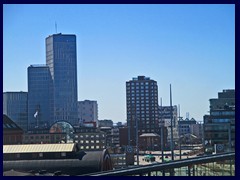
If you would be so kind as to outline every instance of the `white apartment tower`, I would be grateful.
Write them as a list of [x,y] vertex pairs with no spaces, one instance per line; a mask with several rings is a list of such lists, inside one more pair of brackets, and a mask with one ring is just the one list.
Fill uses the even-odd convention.
[[98,126],[98,106],[97,101],[85,100],[83,101],[78,101],[78,117],[79,123],[81,126],[88,123],[95,123],[97,128]]

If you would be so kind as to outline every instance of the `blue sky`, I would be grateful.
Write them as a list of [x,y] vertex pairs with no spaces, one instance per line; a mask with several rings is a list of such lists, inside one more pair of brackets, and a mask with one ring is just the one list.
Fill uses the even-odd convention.
[[115,122],[126,122],[126,103],[125,82],[139,75],[144,75],[157,81],[159,101],[162,96],[163,105],[169,105],[169,87],[171,83],[172,91],[173,105],[181,105],[181,116],[185,117],[188,111],[191,117],[201,121],[203,117],[209,110],[209,98],[217,98],[217,93],[225,89],[235,89],[235,6],[230,4],[222,5],[168,5],[164,4],[154,5],[141,4],[137,5],[106,5],[102,4],[96,5],[13,5],[4,4],[3,9],[3,92],[10,91],[27,91],[27,67],[32,64],[45,64],[45,38],[49,35],[56,33],[55,22],[57,23],[57,31],[66,34],[76,34],[77,38],[78,100],[97,100],[99,108],[99,119],[111,119]]

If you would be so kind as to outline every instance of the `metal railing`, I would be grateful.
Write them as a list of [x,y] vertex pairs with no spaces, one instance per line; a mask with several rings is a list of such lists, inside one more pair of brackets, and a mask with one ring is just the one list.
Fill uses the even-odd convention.
[[218,154],[207,156],[203,156],[187,159],[172,161],[165,163],[155,163],[148,165],[140,166],[136,166],[109,171],[94,173],[81,175],[84,176],[235,176],[235,152],[231,152],[227,153]]

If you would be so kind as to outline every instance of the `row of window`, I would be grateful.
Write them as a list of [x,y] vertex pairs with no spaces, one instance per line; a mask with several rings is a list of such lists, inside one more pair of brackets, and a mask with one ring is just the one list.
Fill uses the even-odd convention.
[[155,130],[153,129],[147,129],[149,130],[142,129],[142,132],[155,132]]
[[145,97],[144,94],[139,94],[141,95],[136,94],[136,96],[129,96],[128,95],[127,100],[132,100],[130,99],[134,100],[138,100],[142,99],[140,100],[148,99],[146,100],[150,99],[154,100],[155,98],[157,100],[158,99],[157,95],[152,95],[154,94],[150,95],[150,98],[148,93],[147,95],[146,93]]
[[98,140],[78,140],[78,142],[83,144],[88,143],[86,144],[93,143],[105,143],[105,140],[100,140],[102,141]]
[[157,85],[157,82],[152,80],[146,81],[140,81],[142,82],[137,81],[134,79],[133,81],[127,82],[127,86],[128,86],[132,85],[130,86],[137,85]]
[[212,122],[215,123],[229,123],[230,121],[230,119],[212,119]]
[[[48,135],[44,136],[40,136],[34,135],[36,136],[24,136],[25,141],[26,140],[31,139],[31,140],[36,139],[36,140],[41,139],[50,139],[50,136]],[[57,138],[55,139],[59,139],[63,136],[59,136],[59,135],[54,137]],[[53,137],[55,136],[51,136],[51,138],[55,138]]]
[[[149,110],[149,106],[147,103],[145,107],[144,104],[136,104],[136,108],[135,106],[130,107],[132,106],[130,105],[127,106],[127,110],[130,111],[131,109],[134,110],[136,109],[141,110],[139,109],[144,110]],[[153,106],[155,105],[151,106],[150,105],[150,110],[154,111],[154,110],[158,112],[159,112],[157,106]]]
[[80,149],[104,149],[106,147],[104,146],[100,146],[96,145],[98,146],[80,146]]
[[133,95],[135,94],[142,93],[153,93],[151,94],[156,93],[158,92],[156,90],[152,90],[144,89],[146,90],[143,89],[141,90],[130,90],[132,91],[128,90],[127,92],[127,96],[128,95],[134,94]]
[[[153,111],[143,110],[139,111],[141,110],[138,108],[136,108],[136,113],[138,114],[142,113],[140,114],[149,114],[151,111],[152,114],[156,113],[157,115],[158,111]],[[128,111],[128,114],[135,113],[135,111],[131,112],[132,111]]]
[[222,111],[218,111],[214,112],[209,113],[214,116],[225,115],[233,115],[234,116],[235,115],[235,111],[226,111],[220,112]]
[[[136,102],[136,104],[146,104],[147,107],[147,104],[149,104],[149,100],[142,101],[138,101],[137,99],[137,101],[133,100],[131,101],[127,101],[128,105],[132,104],[133,106]],[[152,104],[154,104],[155,102],[156,106],[158,102],[156,99],[155,101],[153,100],[151,101],[150,102]]]
[[127,113],[128,115],[129,113],[129,115],[136,112],[138,114],[157,114],[158,116],[158,111],[156,111],[152,110],[154,111],[145,110],[147,109],[141,110],[138,108],[134,109],[132,109],[132,112],[130,108]]
[[83,138],[94,138],[105,137],[105,134],[99,134],[91,135],[85,134],[87,135],[77,135],[74,137]]

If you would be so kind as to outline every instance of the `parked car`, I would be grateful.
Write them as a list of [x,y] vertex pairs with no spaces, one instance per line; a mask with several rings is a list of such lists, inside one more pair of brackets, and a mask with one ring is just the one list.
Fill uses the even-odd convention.
[[152,155],[147,155],[142,159],[147,162],[151,162],[155,161],[155,157]]

